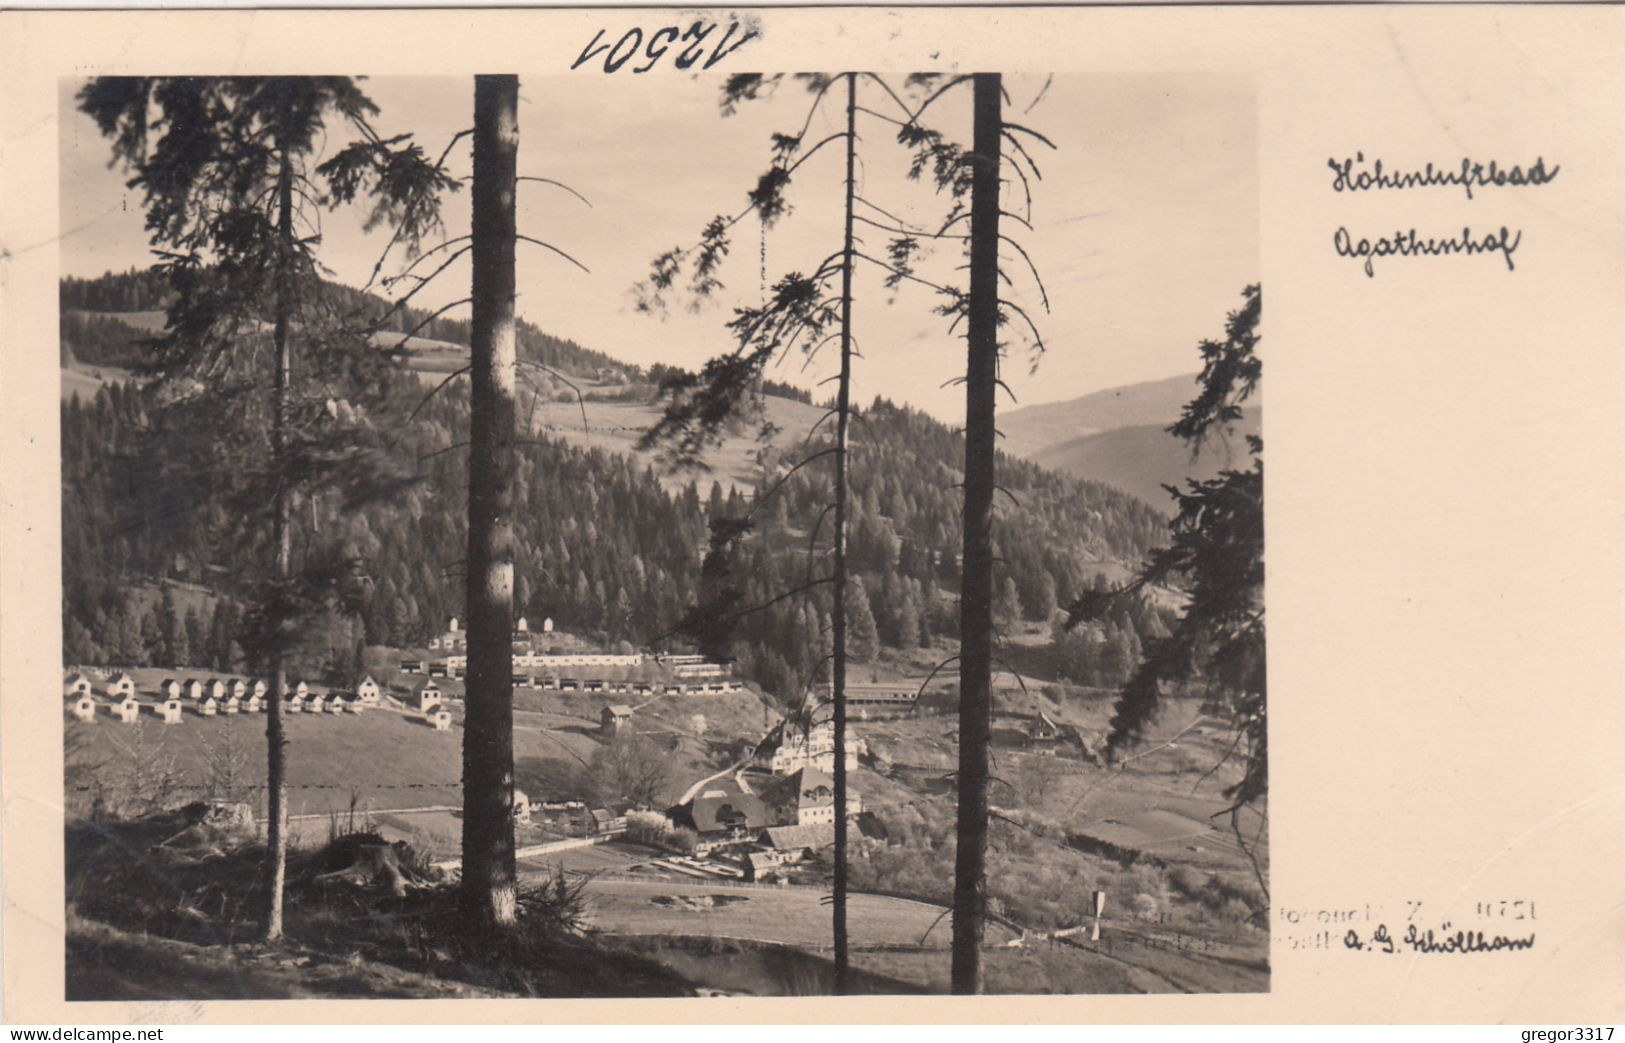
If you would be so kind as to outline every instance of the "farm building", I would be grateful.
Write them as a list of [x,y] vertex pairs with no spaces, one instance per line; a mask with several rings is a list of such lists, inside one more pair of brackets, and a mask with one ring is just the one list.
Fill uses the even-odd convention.
[[360,682],[356,685],[355,694],[359,701],[369,706],[380,702],[382,692],[379,684],[371,675],[362,678]]
[[134,679],[127,672],[119,672],[110,678],[104,688],[105,694],[110,698],[121,698],[127,695],[134,695],[136,691]]
[[79,696],[69,704],[69,712],[80,721],[93,722],[95,717],[97,703],[92,696],[87,694]]
[[808,825],[785,825],[768,827],[762,831],[761,841],[776,850],[792,853],[797,860],[806,853],[815,852],[834,843],[834,822]]
[[182,684],[177,678],[167,678],[158,685],[158,694],[165,699],[180,698],[182,694]]
[[629,707],[617,704],[612,706],[607,706],[602,709],[600,733],[606,737],[612,737],[631,723],[634,711]]
[[678,824],[693,829],[703,837],[717,839],[744,834],[770,824],[767,808],[756,795],[746,792],[733,778],[724,778],[707,784],[693,800],[670,810],[667,815]]
[[133,696],[128,696],[113,705],[112,711],[119,719],[122,724],[134,724],[138,721],[140,710],[140,702]]
[[[879,716],[893,716],[912,713],[916,707],[920,684],[912,681],[899,682],[849,683],[845,685],[846,700],[850,711],[861,719]],[[833,700],[833,685],[825,685],[825,697]]]
[[[834,771],[835,766],[833,721],[827,719],[808,726],[803,717],[780,723],[758,747],[755,756],[756,762],[767,767],[774,775],[786,775],[804,768],[812,768],[828,773]],[[868,750],[864,740],[848,731],[846,766],[849,771],[858,769],[859,759]]]
[[445,702],[442,690],[431,678],[417,682],[412,689],[414,701],[419,712],[426,713]]
[[442,707],[436,709],[427,717],[436,731],[449,731],[451,727],[451,713]]
[[92,693],[92,686],[90,681],[84,674],[75,672],[68,675],[64,682],[64,696],[74,698]]
[[198,678],[190,678],[182,683],[182,691],[185,698],[195,701],[201,699],[204,694],[204,682]]
[[457,618],[453,617],[449,620],[447,631],[429,640],[428,647],[433,650],[442,651],[462,651],[467,649],[467,633],[461,630]]
[[226,698],[228,689],[225,680],[218,678],[214,678],[205,682],[205,692],[207,696],[212,698],[218,702]]
[[171,698],[157,705],[157,711],[165,725],[182,723],[182,710],[183,704],[179,698]]
[[219,706],[218,701],[211,696],[206,695],[196,703],[196,708],[199,715],[209,717],[218,715]]

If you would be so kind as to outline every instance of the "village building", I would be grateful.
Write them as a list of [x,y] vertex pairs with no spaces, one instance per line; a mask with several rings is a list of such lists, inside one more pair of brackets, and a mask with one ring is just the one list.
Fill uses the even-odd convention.
[[252,689],[252,694],[257,697],[263,702],[269,691],[269,687],[266,681],[262,679],[257,679],[253,682]]
[[428,718],[436,731],[450,731],[452,719],[450,712],[443,708],[438,708],[433,711]]
[[325,694],[312,692],[304,699],[305,709],[312,713],[319,714],[326,711],[328,698]]
[[188,699],[195,701],[201,699],[204,694],[204,684],[202,680],[198,678],[189,678],[183,683],[182,688],[184,696]]
[[[766,767],[775,775],[787,775],[804,768],[813,768],[830,774],[835,770],[834,736],[833,720],[826,719],[807,726],[805,716],[781,722],[758,747],[754,758],[756,763]],[[865,741],[849,731],[847,736],[846,767],[851,772],[858,768],[859,758],[868,751]]]
[[82,673],[74,672],[66,676],[64,683],[64,697],[75,698],[92,694],[92,686],[90,680]]
[[778,851],[789,853],[794,861],[834,843],[834,827],[832,822],[826,823],[770,826],[762,831],[761,842]]
[[230,688],[231,696],[240,701],[246,699],[249,693],[249,686],[247,681],[242,678],[236,678],[231,681]]
[[[809,826],[833,823],[835,816],[834,784],[829,775],[816,768],[803,768],[790,775],[774,779],[761,789],[760,798],[769,815],[769,824]],[[847,813],[854,818],[861,810],[861,802],[856,794],[849,790],[847,797]]]
[[299,713],[303,711],[305,707],[307,696],[296,691],[290,691],[284,701],[283,708],[285,713]]
[[634,711],[628,706],[618,704],[611,706],[605,706],[601,712],[600,734],[607,738],[612,738],[632,722]]
[[215,678],[205,682],[205,694],[218,702],[226,698],[228,689],[225,681],[219,678]]
[[443,704],[444,698],[442,691],[438,685],[430,678],[418,682],[413,688],[413,695],[417,710],[421,713],[427,713]]
[[[869,719],[873,717],[891,717],[909,714],[915,710],[918,701],[919,685],[911,680],[897,682],[847,683],[844,688],[847,705],[851,713],[861,719]],[[825,685],[825,699],[833,700],[833,685]]]
[[83,722],[93,722],[96,714],[96,700],[90,695],[86,694],[79,696],[69,704],[70,711],[74,717]]
[[110,678],[104,688],[105,694],[110,698],[121,698],[127,695],[136,695],[136,688],[134,680],[128,673],[120,671]]
[[431,650],[442,651],[466,651],[467,645],[467,634],[459,628],[459,623],[456,617],[452,617],[449,621],[447,630],[442,634],[430,639],[428,646]]
[[165,725],[182,724],[182,712],[183,702],[178,698],[170,698],[158,705],[157,710]]
[[251,692],[246,698],[243,703],[243,710],[247,713],[258,713],[263,712],[265,703],[263,695]]
[[228,715],[238,715],[241,711],[242,700],[240,696],[228,693],[219,703],[221,712]]
[[217,715],[219,707],[218,701],[212,696],[206,695],[196,703],[197,712],[202,716],[211,717]]
[[132,695],[121,700],[112,707],[113,712],[117,715],[121,723],[128,724],[137,724],[140,712],[140,702]]
[[516,823],[520,825],[528,825],[531,820],[532,809],[529,798],[523,791],[516,788],[513,792],[513,815]]
[[668,815],[676,824],[695,830],[702,838],[710,840],[737,838],[745,839],[754,831],[770,824],[767,808],[759,797],[748,792],[734,779],[730,777],[707,783],[693,799],[668,811]]
[[167,678],[158,685],[158,694],[165,699],[180,698],[182,694],[181,682],[175,678]]

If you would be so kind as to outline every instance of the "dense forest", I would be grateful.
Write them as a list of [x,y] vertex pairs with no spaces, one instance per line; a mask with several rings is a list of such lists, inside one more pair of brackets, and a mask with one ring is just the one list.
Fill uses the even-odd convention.
[[[684,647],[695,642],[684,616],[707,598],[707,552],[717,531],[731,532],[721,566],[728,572],[725,644],[744,676],[789,701],[815,679],[828,652],[828,588],[813,584],[800,596],[782,596],[828,571],[819,551],[828,541],[829,476],[816,464],[750,492],[693,482],[673,492],[637,460],[540,437],[521,446],[516,499],[516,611],[612,645]],[[268,550],[250,519],[265,491],[252,468],[233,466],[233,443],[219,415],[198,412],[191,400],[128,382],[62,404],[64,643],[68,662],[251,668],[240,631]],[[370,491],[308,489],[296,502],[296,557],[305,563],[342,562],[359,576],[356,592],[313,636],[300,673],[339,681],[350,678],[363,645],[418,646],[461,609],[468,396],[459,382],[425,400],[426,384],[403,369],[369,375]],[[854,662],[872,661],[882,646],[916,647],[957,633],[961,436],[923,413],[880,399],[857,415],[852,452],[849,611]],[[1166,540],[1166,521],[1148,506],[1116,491],[1006,458],[996,530],[1000,622],[1045,621],[1095,577],[1098,562],[1135,563]],[[1069,672],[1088,684],[1126,669],[1156,613],[1125,610],[1118,620],[1062,638]],[[64,282],[64,305],[156,304],[139,276],[114,276],[102,283]],[[568,346],[566,365],[600,368],[606,357]],[[797,461],[765,459],[767,471],[782,476]]]
[[[152,335],[119,318],[117,312],[164,312],[173,293],[164,274],[156,268],[105,274],[95,279],[63,278],[59,286],[60,322],[64,362],[70,349],[79,362],[135,368],[143,361],[143,339]],[[413,333],[415,337],[467,345],[470,333],[468,319],[437,317],[412,305],[396,308],[377,296],[329,281],[322,287],[334,312],[354,328],[377,329],[383,342],[394,345],[399,339],[388,335]],[[517,332],[519,358],[594,376],[612,375],[625,380],[642,379],[642,371],[602,353],[545,333],[521,318]]]

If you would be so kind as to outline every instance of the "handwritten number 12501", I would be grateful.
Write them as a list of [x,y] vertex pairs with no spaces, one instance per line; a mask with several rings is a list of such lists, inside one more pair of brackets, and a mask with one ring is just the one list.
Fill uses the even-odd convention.
[[645,34],[641,27],[632,27],[613,43],[603,42],[606,30],[600,29],[571,66],[572,71],[602,54],[604,73],[615,73],[640,53],[648,60],[642,64],[633,66],[630,71],[635,74],[646,73],[656,66],[672,46],[687,43],[672,59],[678,70],[686,70],[704,58],[702,69],[707,70],[760,34],[754,29],[745,29],[736,42],[732,39],[742,28],[739,22],[731,22],[707,57],[706,48],[712,34],[718,30],[719,24],[696,21],[685,30],[675,25],[662,27]]

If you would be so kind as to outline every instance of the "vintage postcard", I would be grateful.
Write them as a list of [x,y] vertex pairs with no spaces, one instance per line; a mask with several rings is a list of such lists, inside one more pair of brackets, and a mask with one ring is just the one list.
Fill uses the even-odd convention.
[[1625,163],[1625,12],[1611,5],[1127,6],[5,12],[3,350],[4,1007],[10,1023],[559,1021],[1470,1022],[1602,1024],[1625,1016],[1625,898],[1620,887],[1625,675],[1625,211],[1616,183]]

